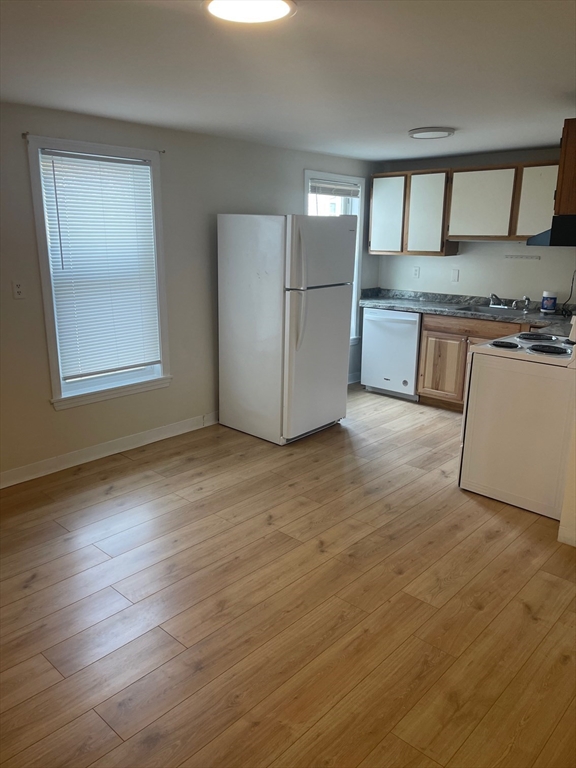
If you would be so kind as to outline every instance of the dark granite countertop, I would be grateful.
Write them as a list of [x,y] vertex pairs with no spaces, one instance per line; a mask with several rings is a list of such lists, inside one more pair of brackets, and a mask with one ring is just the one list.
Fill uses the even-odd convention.
[[360,301],[360,307],[417,312],[420,313],[462,317],[485,320],[510,322],[528,324],[559,336],[568,336],[570,332],[570,320],[564,318],[560,315],[543,315],[536,306],[532,306],[528,312],[512,312],[505,310],[497,314],[489,314],[481,312],[463,311],[460,307],[472,305],[488,306],[488,300],[484,297],[452,295],[394,291],[388,291],[384,289],[377,289],[381,295],[364,296]]

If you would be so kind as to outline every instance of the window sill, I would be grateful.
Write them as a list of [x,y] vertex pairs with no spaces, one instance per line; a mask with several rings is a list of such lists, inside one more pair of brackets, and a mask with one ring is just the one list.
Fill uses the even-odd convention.
[[57,411],[101,401],[124,396],[168,386],[171,382],[172,376],[164,376],[144,381],[107,389],[59,398],[52,399],[51,402]]

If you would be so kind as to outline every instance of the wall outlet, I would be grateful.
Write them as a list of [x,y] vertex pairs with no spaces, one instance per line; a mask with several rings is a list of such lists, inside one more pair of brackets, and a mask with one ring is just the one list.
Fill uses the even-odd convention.
[[25,297],[24,284],[20,281],[12,281],[12,295],[14,300],[24,299]]
[[455,283],[459,282],[459,269],[452,269],[451,274],[451,282]]
[[420,267],[416,266],[412,268],[412,274],[413,278],[420,278]]

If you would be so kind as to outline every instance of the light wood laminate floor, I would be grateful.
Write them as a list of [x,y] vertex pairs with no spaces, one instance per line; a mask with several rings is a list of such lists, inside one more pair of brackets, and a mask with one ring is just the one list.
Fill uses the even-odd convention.
[[84,767],[293,768],[308,766],[343,768],[573,768],[576,762],[575,651],[575,550],[557,542],[557,522],[459,489],[456,483],[461,415],[387,398],[351,387],[348,418],[342,424],[282,448],[216,425],[2,490],[0,595],[1,605],[0,728],[4,768]]

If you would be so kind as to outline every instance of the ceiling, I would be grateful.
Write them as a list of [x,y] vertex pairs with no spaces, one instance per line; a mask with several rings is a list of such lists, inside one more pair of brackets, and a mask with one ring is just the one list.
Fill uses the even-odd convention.
[[[2,77],[0,94],[4,100],[250,140],[276,146],[317,151],[372,160],[443,155],[558,144],[564,118],[575,116],[576,68],[576,3],[572,0],[298,0],[298,12],[291,18],[264,25],[240,25],[218,20],[205,13],[199,0],[2,0]],[[407,137],[408,129],[431,125],[448,125],[457,128],[454,138],[419,142]]]

